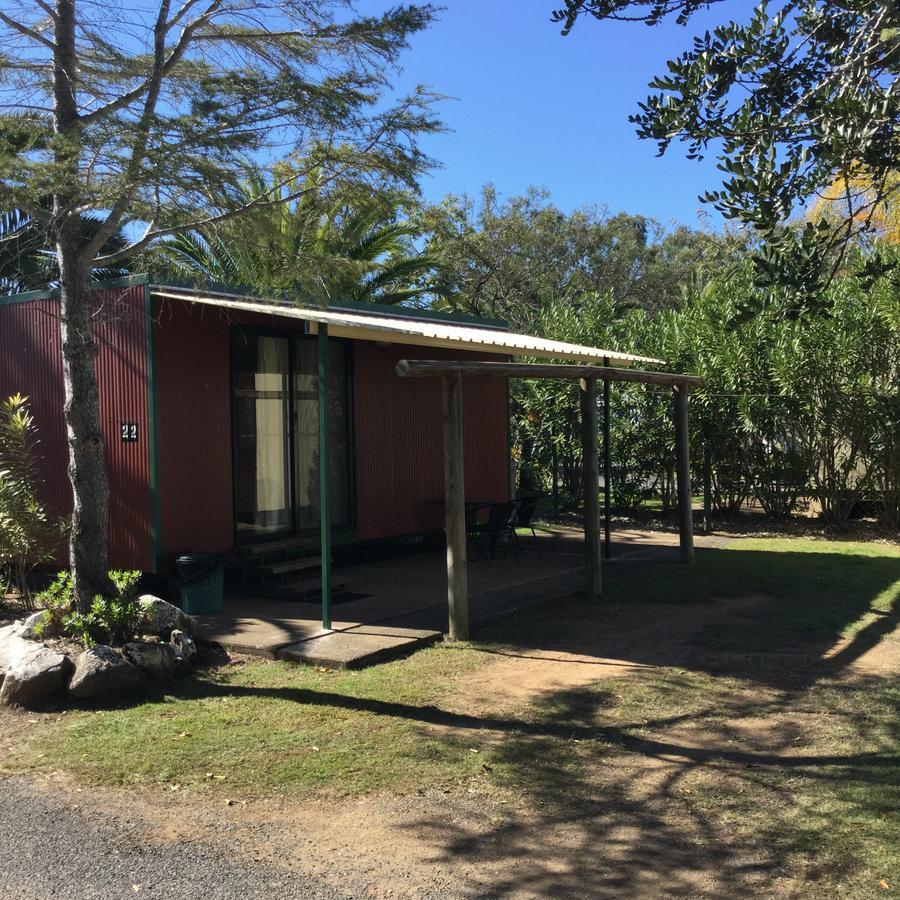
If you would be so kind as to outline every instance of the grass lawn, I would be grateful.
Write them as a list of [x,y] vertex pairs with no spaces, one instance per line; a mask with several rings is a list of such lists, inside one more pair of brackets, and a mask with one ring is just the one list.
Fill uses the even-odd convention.
[[747,538],[720,549],[701,549],[695,567],[669,566],[663,573],[651,568],[626,579],[610,581],[607,596],[614,601],[626,601],[639,596],[642,602],[689,603],[713,599],[761,595],[769,598],[764,613],[747,622],[705,628],[703,637],[731,650],[774,652],[800,642],[831,642],[837,637],[849,637],[873,626],[896,608],[900,592],[900,547],[888,544],[796,539]]
[[[843,636],[852,647],[869,648],[896,625],[900,588],[900,550],[892,545],[753,538],[720,550],[702,550],[695,567],[664,566],[631,570],[608,583],[609,608],[597,610],[576,602],[502,621],[473,643],[435,646],[407,659],[358,672],[336,672],[258,661],[208,670],[196,682],[139,707],[92,712],[72,711],[30,731],[26,744],[0,762],[0,772],[64,769],[86,782],[107,785],[165,785],[211,797],[383,792],[408,794],[434,788],[516,804],[554,834],[563,820],[580,833],[580,846],[556,850],[562,856],[613,841],[623,821],[634,825],[634,848],[666,854],[683,847],[686,868],[698,847],[714,847],[720,879],[734,857],[735,879],[763,878],[762,894],[789,893],[801,884],[803,896],[869,897],[900,889],[900,681],[896,672],[849,682],[832,668],[780,682],[758,659],[743,672],[739,660],[724,673],[704,664],[705,653],[797,654],[814,667],[822,652]],[[542,646],[560,648],[589,622],[636,620],[665,603],[674,622],[686,607],[750,595],[763,598],[753,611],[735,619],[714,616],[697,630],[684,665],[666,665],[541,694],[519,710],[454,708],[455,686],[482,678],[504,653]],[[515,842],[516,834],[498,828],[497,841]]]
[[[655,512],[662,512],[663,508],[663,503],[662,498],[658,497],[643,498],[639,504],[640,508]],[[703,502],[703,494],[699,495],[692,495],[692,506],[702,506]],[[674,512],[676,508],[674,505],[669,508]],[[602,493],[601,495],[601,503],[602,501]]]

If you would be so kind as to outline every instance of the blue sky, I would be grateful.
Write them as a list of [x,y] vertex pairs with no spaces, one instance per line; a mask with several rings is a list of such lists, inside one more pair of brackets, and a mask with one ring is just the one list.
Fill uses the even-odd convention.
[[[555,0],[447,0],[438,24],[413,39],[413,47],[405,54],[400,87],[423,83],[455,99],[442,104],[443,119],[453,131],[427,139],[422,146],[444,166],[422,182],[426,198],[434,201],[451,192],[476,195],[483,183],[494,182],[502,196],[516,195],[531,185],[549,188],[555,203],[566,210],[592,204],[696,226],[719,228],[722,220],[707,206],[705,223],[698,222],[699,193],[720,183],[714,159],[686,161],[680,146],[673,146],[664,157],[657,159],[655,143],[639,140],[627,118],[645,96],[650,77],[664,71],[666,61],[689,47],[692,36],[722,19],[722,8],[699,16],[684,29],[670,22],[656,27],[583,19],[567,38],[548,19]],[[385,7],[373,1],[360,4],[365,12]]]

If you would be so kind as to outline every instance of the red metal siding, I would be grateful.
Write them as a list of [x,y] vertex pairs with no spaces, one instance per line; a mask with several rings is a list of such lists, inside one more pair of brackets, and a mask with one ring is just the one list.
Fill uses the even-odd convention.
[[[356,483],[357,538],[363,541],[443,527],[443,474],[442,398],[439,380],[399,378],[394,369],[400,358],[451,359],[497,358],[483,355],[398,345],[380,348],[369,342],[354,342],[354,431]],[[499,500],[508,498],[507,386],[504,379],[475,378],[464,380],[464,416],[466,496],[474,499]]]
[[170,567],[176,555],[186,552],[229,552],[234,544],[229,328],[233,324],[284,330],[305,330],[304,322],[290,323],[259,314],[224,310],[156,297],[153,302],[158,464],[158,481],[160,492],[160,534],[162,567]]
[[160,489],[160,533],[162,566],[167,567],[176,554],[195,551],[227,551],[233,544],[228,320],[216,310],[175,302],[153,300],[158,469],[158,482]]
[[[151,521],[146,320],[144,286],[100,291],[95,334],[98,346],[97,373],[110,488],[110,566],[150,570],[154,567]],[[71,490],[67,475],[67,445],[63,411],[64,398],[57,300],[38,300],[0,306],[0,394],[7,396],[18,391],[29,396],[40,434],[40,469],[46,485],[46,502],[56,515],[70,515],[72,505]],[[120,441],[123,421],[137,424],[138,440],[132,444]]]

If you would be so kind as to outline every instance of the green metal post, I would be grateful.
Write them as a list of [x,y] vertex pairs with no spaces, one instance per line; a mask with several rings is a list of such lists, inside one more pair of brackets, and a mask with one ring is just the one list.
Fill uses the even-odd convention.
[[[610,381],[605,378],[603,387],[604,407],[603,429],[604,437],[603,441],[604,455],[603,465],[604,469],[604,558],[611,559],[611,450],[610,446],[611,438],[610,387]],[[604,359],[604,365],[609,367],[609,359]]]
[[322,627],[327,630],[331,629],[331,529],[330,523],[329,456],[328,442],[329,432],[328,399],[328,333],[326,324],[318,324],[318,417],[319,439],[319,480],[321,581]]
[[161,511],[158,472],[158,456],[157,433],[158,414],[156,398],[155,351],[155,324],[152,313],[152,302],[148,281],[144,288],[146,340],[146,364],[148,393],[147,426],[149,481],[151,500],[151,513],[152,573],[159,573]]

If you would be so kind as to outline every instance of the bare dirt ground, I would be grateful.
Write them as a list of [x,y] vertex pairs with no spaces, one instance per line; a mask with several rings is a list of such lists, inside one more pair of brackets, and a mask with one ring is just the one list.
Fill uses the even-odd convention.
[[[427,791],[411,796],[340,797],[326,793],[299,803],[276,797],[222,805],[182,799],[160,789],[137,792],[84,790],[60,774],[44,778],[36,785],[65,804],[138,823],[149,844],[215,846],[229,857],[308,875],[334,886],[364,885],[363,897],[485,896],[498,897],[639,897],[804,896],[809,871],[773,871],[770,848],[757,846],[716,816],[698,816],[692,792],[713,788],[739,796],[765,760],[800,761],[821,722],[815,711],[800,708],[771,675],[784,661],[724,657],[695,646],[691,639],[704,624],[741,619],[768,602],[768,597],[750,596],[729,603],[614,610],[600,621],[587,610],[581,620],[569,621],[565,645],[494,651],[495,660],[456,681],[447,694],[448,725],[421,726],[454,740],[477,736],[477,742],[503,750],[508,732],[504,726],[544,700],[603,679],[631,679],[671,665],[712,672],[763,669],[767,676],[718,700],[720,716],[712,721],[680,717],[648,728],[637,746],[613,748],[574,774],[570,803],[540,803],[486,782],[456,792]],[[828,668],[829,678],[852,680],[900,673],[900,629],[838,668]],[[37,721],[33,715],[0,710],[0,758]],[[536,783],[560,777],[551,758],[532,772]],[[793,677],[798,665],[821,666],[821,655],[804,661],[800,652],[791,661]],[[840,660],[848,642],[838,642],[823,655]],[[577,721],[583,710],[574,708],[567,719]]]

